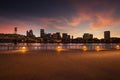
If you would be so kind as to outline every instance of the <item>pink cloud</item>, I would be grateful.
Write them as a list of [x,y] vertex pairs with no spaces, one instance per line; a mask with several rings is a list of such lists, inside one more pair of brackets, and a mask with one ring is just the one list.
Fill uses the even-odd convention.
[[74,16],[70,19],[72,20],[68,22],[69,27],[70,26],[73,26],[74,27],[79,25],[82,20],[82,18],[78,16]]
[[80,0],[75,0],[71,2],[73,4],[71,4],[74,8],[76,10],[76,14],[73,19],[73,22],[70,23],[74,26],[79,26],[77,25],[81,24],[81,22],[85,21],[89,21],[89,23],[85,23],[90,25],[87,27],[94,28],[100,28],[110,26],[108,25],[115,26],[120,24],[120,19],[115,17],[114,17],[116,9],[117,6],[119,6],[113,3],[112,4],[108,4],[108,2],[104,0],[105,1],[101,1],[95,0],[91,2],[90,1],[86,2],[87,1],[82,1],[82,4]]

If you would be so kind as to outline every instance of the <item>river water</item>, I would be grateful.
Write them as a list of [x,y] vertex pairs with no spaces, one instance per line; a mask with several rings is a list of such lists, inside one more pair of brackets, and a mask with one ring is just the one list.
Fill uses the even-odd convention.
[[60,44],[56,43],[46,43],[48,44],[40,43],[20,43],[16,45],[15,45],[12,43],[0,43],[0,50],[6,50],[21,49],[23,47],[25,47],[29,49],[36,49],[34,50],[41,49],[54,49],[58,48],[69,49],[83,49],[87,50],[102,49],[111,49],[120,48],[120,44],[112,44],[114,43],[107,44],[103,43],[105,44],[101,43],[85,43],[87,44],[83,43],[81,43],[77,44],[79,43],[75,44],[76,43],[72,44],[74,43],[65,44],[59,43]]

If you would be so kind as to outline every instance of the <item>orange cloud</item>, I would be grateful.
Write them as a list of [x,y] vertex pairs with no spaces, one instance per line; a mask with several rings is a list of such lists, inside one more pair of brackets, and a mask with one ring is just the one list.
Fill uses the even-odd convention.
[[68,22],[69,27],[70,26],[73,26],[74,27],[79,25],[82,20],[81,17],[77,16],[74,16],[70,19],[72,20]]
[[89,25],[88,27],[93,28],[99,28],[106,27],[112,25],[110,26],[115,26],[120,24],[120,19],[114,16],[116,16],[116,10],[119,5],[115,3],[117,2],[116,1],[114,2],[115,1],[108,3],[108,1],[106,0],[99,1],[97,0],[90,1],[86,0],[88,1],[84,0],[75,0],[71,2],[73,4],[71,4],[74,8],[76,11],[76,15],[72,17],[76,17],[72,20],[76,22],[71,23],[72,25],[77,26],[83,22],[84,20],[84,22],[88,21],[90,23],[85,23]]

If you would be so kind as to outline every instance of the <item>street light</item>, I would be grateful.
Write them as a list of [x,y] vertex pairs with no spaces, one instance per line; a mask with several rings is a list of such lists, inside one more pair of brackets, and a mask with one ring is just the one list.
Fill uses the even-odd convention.
[[118,45],[116,45],[116,49],[120,49],[120,46]]
[[96,51],[100,51],[101,47],[100,49],[100,46],[96,46],[95,49]]
[[87,46],[84,46],[82,47],[83,51],[87,51],[88,50]]

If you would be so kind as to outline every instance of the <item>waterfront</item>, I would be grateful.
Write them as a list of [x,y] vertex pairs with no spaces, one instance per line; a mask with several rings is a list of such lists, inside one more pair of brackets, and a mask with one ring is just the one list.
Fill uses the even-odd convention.
[[0,80],[119,80],[120,78],[119,73],[120,75],[120,50],[101,51],[85,51],[85,52],[78,50],[68,50],[59,52],[55,50],[34,50],[23,52],[22,52],[18,50],[12,50],[8,51],[1,51],[0,54]]
[[0,50],[19,50],[23,48],[23,47],[29,50],[54,50],[58,48],[65,49],[72,49],[87,50],[107,50],[116,49],[120,49],[120,44],[116,43],[118,44],[112,43],[107,44],[105,43],[85,43],[87,44],[84,43],[78,43],[80,44],[75,43],[77,44],[73,43],[75,44],[71,43],[67,44],[57,43],[51,44],[53,43],[45,43],[47,44],[41,43],[27,43],[29,44],[25,43],[20,43],[16,45],[15,45],[12,43],[0,43]]
[[120,62],[119,64],[120,58],[120,44],[74,44],[46,44],[34,43],[28,44],[24,43],[18,44],[16,46],[11,43],[7,43],[5,44],[0,44],[1,45],[0,47],[1,51],[0,52],[0,80],[116,80],[120,79],[119,75],[120,73]]

